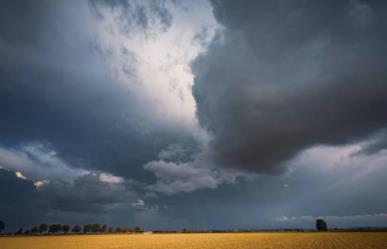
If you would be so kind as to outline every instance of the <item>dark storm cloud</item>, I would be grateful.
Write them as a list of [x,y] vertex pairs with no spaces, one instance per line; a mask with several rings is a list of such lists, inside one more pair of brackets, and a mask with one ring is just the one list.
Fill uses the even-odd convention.
[[260,173],[276,173],[281,172],[285,163],[304,149],[319,144],[339,145],[358,141],[387,126],[387,56],[387,20],[386,15],[387,7],[384,3],[375,1],[342,1],[338,2],[316,1],[222,1],[212,1],[216,18],[226,27],[223,36],[215,40],[206,54],[195,61],[194,66],[195,78],[194,93],[197,104],[197,115],[201,125],[213,135],[210,155],[220,166],[233,167]]
[[[53,6],[53,2],[44,0],[39,2],[28,0],[26,1],[3,1],[0,11],[0,27],[2,31],[1,40],[3,46],[8,44],[9,45],[29,47],[30,48],[34,46],[39,47],[44,41],[41,36],[45,34],[44,29],[49,25],[46,22],[46,18],[48,17],[50,10]],[[26,19],[31,20],[26,23]],[[27,19],[19,18],[21,17],[25,17]]]
[[43,184],[38,186],[28,179],[22,179],[16,176],[15,172],[6,170],[0,168],[0,219],[6,223],[7,231],[12,232],[20,227],[29,227],[43,222],[54,223],[62,222],[65,223],[76,224],[109,221],[109,212],[114,213],[114,209],[118,207],[126,210],[125,216],[131,216],[135,209],[131,207],[131,202],[136,200],[137,194],[133,189],[134,183],[129,181],[115,182],[110,182],[103,178],[103,174],[95,172],[76,177],[72,182],[66,182],[58,180],[52,181],[47,181]]
[[[173,20],[164,1],[149,1],[145,8],[128,1],[27,1],[1,1],[0,6],[0,168],[0,219],[14,230],[21,226],[31,226],[42,222],[77,224],[96,223],[125,226],[144,225],[148,229],[204,229],[290,227],[274,219],[287,215],[291,221],[307,215],[309,220],[299,226],[312,227],[317,216],[356,216],[372,217],[385,213],[385,157],[371,157],[359,162],[356,167],[327,169],[326,165],[313,161],[310,168],[306,167],[289,176],[251,176],[250,182],[233,172],[213,166],[213,158],[220,165],[263,173],[280,172],[282,163],[306,148],[318,144],[340,144],[368,139],[363,151],[351,157],[351,165],[359,158],[383,149],[385,136],[377,132],[386,127],[386,105],[387,101],[385,43],[386,26],[385,7],[381,2],[355,2],[283,1],[217,1],[212,3],[217,18],[227,29],[194,64],[195,80],[194,88],[200,122],[215,137],[209,151],[201,151],[186,129],[153,118],[152,105],[145,106],[138,95],[112,79],[105,57],[111,47],[98,48],[92,22],[96,18],[109,18],[104,10],[111,8],[115,10],[114,24],[128,32],[131,27],[144,32],[156,22],[167,32]],[[199,42],[209,35],[211,29],[204,26],[194,39]],[[131,63],[137,60],[128,56],[128,49],[122,48],[119,55]],[[130,65],[122,70],[129,75],[136,68]],[[28,179],[16,178],[15,170],[21,171]],[[333,157],[335,153],[328,152],[321,161]],[[90,8],[94,16],[89,20]],[[387,222],[381,218],[376,224]]]
[[[280,228],[304,228],[313,229],[315,217],[325,217],[331,227],[376,226],[385,226],[387,222],[387,217],[378,217],[386,213],[386,198],[384,191],[386,185],[385,178],[387,171],[385,166],[386,152],[383,161],[377,154],[365,158],[361,155],[348,157],[341,155],[337,162],[332,166],[328,162],[334,156],[332,151],[326,151],[320,160],[316,160],[312,163],[305,160],[298,160],[292,163],[294,172],[279,176],[258,175],[252,180],[245,180],[236,185],[224,185],[220,188],[195,191],[189,195],[175,195],[167,196],[158,202],[160,206],[168,207],[160,210],[161,215],[168,218],[172,224],[176,223],[178,227],[185,227],[189,229],[257,229]],[[358,179],[352,176],[365,172],[369,172]],[[281,219],[285,215],[289,220]],[[349,164],[342,163],[349,159]],[[376,161],[378,165],[373,165]]]
[[[0,194],[2,207],[0,218],[15,229],[19,226],[28,226],[41,222],[63,222],[75,224],[97,222],[124,225],[129,225],[122,217],[132,217],[135,211],[131,204],[145,191],[145,183],[137,185],[131,179],[142,181],[153,180],[152,173],[145,171],[142,166],[157,157],[159,153],[169,145],[178,142],[193,143],[191,136],[182,128],[155,121],[152,115],[151,106],[142,106],[138,96],[127,87],[112,80],[104,55],[96,46],[96,33],[92,24],[95,16],[91,16],[88,2],[71,3],[64,1],[57,2],[47,1],[2,1],[0,11],[0,149],[0,167],[14,171],[19,170],[29,179],[23,180],[15,177],[15,172],[6,172],[14,179],[12,183],[2,177]],[[156,4],[152,8],[158,12]]]
[[[46,210],[45,207],[41,201],[33,183],[33,182],[16,177],[15,172],[5,170],[0,168],[0,219],[6,223],[6,227],[8,231],[11,231],[19,226],[22,226],[32,224],[36,222],[40,222]],[[35,215],[29,215],[33,213]]]
[[[157,157],[159,153],[169,145],[178,142],[194,144],[191,134],[187,134],[185,128],[179,127],[156,121],[152,116],[151,106],[143,106],[136,93],[131,92],[126,85],[115,82],[111,76],[103,54],[99,51],[95,41],[96,32],[90,19],[90,7],[88,2],[71,3],[64,1],[57,2],[47,1],[2,1],[0,11],[0,146],[1,153],[0,166],[13,171],[20,170],[29,179],[23,180],[15,177],[15,172],[4,171],[13,178],[12,182],[1,176],[1,219],[14,228],[44,222],[67,222],[71,223],[104,221],[127,226],[129,221],[124,221],[122,217],[131,217],[134,212],[131,203],[140,197],[138,193],[145,189],[145,183],[137,185],[131,179],[142,181],[153,180],[152,173],[145,171],[142,166]],[[155,19],[147,22],[160,21],[166,29],[172,20],[161,4],[151,4],[149,16],[156,15]],[[100,180],[101,174],[114,174],[105,178]],[[84,173],[83,169],[91,171],[85,175],[78,175]],[[123,177],[117,183],[113,177]],[[42,184],[35,187],[33,182]]]
[[[53,3],[52,1],[2,1],[0,13],[0,133],[2,145],[14,146],[23,143],[37,142],[49,144],[60,157],[73,166],[106,171],[126,177],[149,175],[140,166],[156,157],[160,150],[172,142],[181,139],[189,139],[182,131],[153,122],[148,111],[150,107],[143,106],[136,102],[138,98],[123,85],[112,81],[102,55],[97,51],[92,25],[88,25],[89,5],[83,2],[71,5],[64,2]],[[156,12],[164,12],[154,7]]]
[[120,203],[126,203],[129,205],[130,201],[135,199],[136,194],[129,188],[131,187],[119,182],[115,183],[112,183],[101,181],[101,175],[96,173],[88,173],[90,174],[83,175],[76,178],[70,183],[59,181],[52,182],[40,188],[39,189],[39,193],[44,200],[46,200],[50,209],[65,211],[89,213],[96,213],[106,212],[109,206],[116,205]]

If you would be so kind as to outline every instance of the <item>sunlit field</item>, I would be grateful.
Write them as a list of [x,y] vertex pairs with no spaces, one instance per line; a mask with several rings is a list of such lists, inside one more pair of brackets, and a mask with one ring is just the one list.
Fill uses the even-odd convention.
[[52,236],[0,237],[0,249],[100,249],[104,248],[119,249],[162,249],[166,248],[177,249],[259,249],[272,249],[283,248],[296,249],[333,248],[338,249],[342,248],[361,249],[387,249],[387,233],[363,233],[357,232],[353,233],[345,232],[336,233],[330,232],[325,233],[248,233],[196,234],[152,234],[130,235],[86,235]]

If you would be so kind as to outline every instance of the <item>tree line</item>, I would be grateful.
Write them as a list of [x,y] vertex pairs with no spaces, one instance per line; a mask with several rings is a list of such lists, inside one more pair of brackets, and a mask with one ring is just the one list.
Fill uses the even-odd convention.
[[[143,230],[139,226],[135,226],[133,229],[124,227],[115,227],[115,228],[105,225],[101,225],[97,223],[93,224],[87,224],[83,226],[76,225],[71,228],[69,225],[53,224],[49,225],[45,223],[40,224],[29,229],[19,228],[19,230],[13,234],[15,235],[28,234],[56,234],[60,233],[63,234],[67,234],[70,232],[73,234],[87,234],[94,233],[92,234],[101,233],[143,233]],[[315,224],[317,231],[327,231],[328,227],[326,221],[322,219],[317,219]],[[0,235],[5,228],[5,223],[0,220]],[[186,230],[185,228],[181,230],[181,233],[187,233],[198,232],[196,231]],[[164,232],[162,231],[154,231],[157,232]]]
[[[14,233],[15,235],[28,234],[67,234],[69,233],[76,234],[101,233],[142,233],[143,231],[138,225],[133,228],[121,227],[113,227],[96,223],[94,224],[87,224],[82,226],[76,225],[72,227],[68,225],[56,224],[49,224],[43,223],[28,229],[20,228]],[[5,228],[5,223],[2,221],[0,221],[0,234]]]

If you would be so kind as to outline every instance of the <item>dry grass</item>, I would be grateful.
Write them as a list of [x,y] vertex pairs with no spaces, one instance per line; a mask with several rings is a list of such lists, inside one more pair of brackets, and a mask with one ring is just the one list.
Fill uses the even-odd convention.
[[0,237],[0,249],[100,249],[104,248],[115,249],[162,249],[166,248],[175,249],[260,249],[315,249],[319,248],[328,249],[342,249],[346,248],[355,249],[387,249],[387,233],[334,233],[328,232],[326,233],[250,233],[196,234],[161,234],[139,235],[90,235],[68,236],[48,236],[26,237]]

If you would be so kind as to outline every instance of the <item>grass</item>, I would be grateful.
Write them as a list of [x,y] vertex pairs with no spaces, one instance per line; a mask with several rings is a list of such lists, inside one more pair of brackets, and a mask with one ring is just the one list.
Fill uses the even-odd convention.
[[136,249],[262,249],[315,249],[319,248],[328,249],[346,249],[387,249],[387,233],[383,232],[364,233],[360,232],[346,232],[306,233],[231,233],[213,234],[209,233],[203,234],[149,234],[127,235],[79,235],[57,236],[32,236],[10,237],[0,237],[0,249],[103,249],[127,249],[131,248]]

